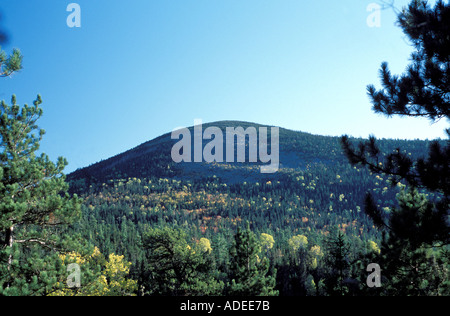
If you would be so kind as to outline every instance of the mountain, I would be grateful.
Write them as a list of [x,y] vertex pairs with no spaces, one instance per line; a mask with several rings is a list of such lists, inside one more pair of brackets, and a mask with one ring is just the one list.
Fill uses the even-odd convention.
[[[245,163],[226,163],[188,162],[174,163],[171,156],[172,147],[180,140],[171,138],[171,132],[163,135],[118,155],[78,170],[68,175],[68,180],[72,183],[72,187],[81,189],[95,183],[101,183],[112,179],[131,178],[147,178],[151,177],[172,178],[182,180],[199,180],[214,175],[227,184],[279,179],[283,174],[296,170],[304,170],[309,165],[314,164],[329,165],[346,164],[347,161],[341,150],[339,137],[323,136],[279,128],[279,171],[273,174],[264,174],[260,172],[260,167],[263,163],[249,163],[249,138],[246,136],[245,151]],[[425,154],[429,141],[380,140],[381,148],[387,153],[398,147],[408,151],[414,156],[420,156]],[[202,132],[211,127],[217,127],[222,131],[223,141],[224,161],[226,154],[226,128],[237,129],[241,127],[245,131],[249,128],[254,128],[258,132],[261,127],[268,127],[268,135],[272,127],[254,123],[238,121],[220,121],[202,125]],[[191,152],[194,153],[194,126],[187,128],[191,134]],[[202,150],[211,140],[204,140],[202,142]]]
[[[352,167],[342,153],[338,137],[321,136],[279,128],[279,170],[274,173],[261,173],[261,159],[250,163],[251,137],[241,138],[241,144],[247,148],[243,163],[173,162],[171,151],[181,140],[172,138],[170,132],[123,153],[74,172],[67,176],[71,190],[83,199],[82,216],[70,229],[70,234],[76,234],[98,248],[101,253],[123,255],[131,264],[131,277],[143,284],[148,284],[150,267],[148,252],[144,245],[149,229],[175,229],[185,231],[187,244],[195,246],[201,241],[211,244],[211,267],[222,282],[229,282],[231,254],[237,228],[246,228],[247,222],[253,232],[265,240],[273,240],[260,255],[269,259],[271,266],[277,270],[276,287],[282,295],[306,295],[313,283],[315,292],[319,291],[320,282],[326,279],[327,266],[324,257],[331,237],[338,230],[344,233],[349,252],[348,259],[355,262],[377,248],[381,241],[381,234],[363,210],[365,193],[370,191],[385,219],[397,204],[396,195],[402,186],[392,187],[388,176],[372,174],[364,168]],[[429,141],[383,140],[379,141],[380,148],[385,154],[400,147],[413,157],[425,156]],[[226,149],[226,128],[238,128],[261,131],[263,125],[237,121],[222,121],[202,125],[202,131],[215,131],[218,141],[222,135],[222,149]],[[191,159],[195,150],[195,126],[181,131],[191,136],[180,154],[191,152]],[[258,146],[258,158],[265,152],[264,146],[276,150],[274,143],[261,141],[262,146]],[[202,141],[202,149],[207,148],[215,138]],[[221,153],[217,144],[216,151],[204,149],[204,153]],[[277,133],[269,126],[270,138]],[[296,244],[300,241],[303,248],[299,250]],[[366,272],[355,268],[356,273]]]

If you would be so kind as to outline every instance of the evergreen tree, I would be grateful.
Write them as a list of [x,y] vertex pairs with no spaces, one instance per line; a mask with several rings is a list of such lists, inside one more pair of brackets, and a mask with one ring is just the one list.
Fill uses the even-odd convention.
[[147,294],[154,295],[187,296],[216,295],[221,293],[223,286],[222,282],[216,280],[214,274],[214,268],[209,249],[205,251],[204,245],[197,244],[193,246],[189,245],[186,239],[186,233],[178,229],[165,227],[150,229],[146,234],[144,238],[144,247],[149,250],[146,281],[144,286]]
[[344,234],[339,230],[330,236],[326,242],[326,255],[325,262],[327,271],[326,274],[326,280],[325,282],[328,294],[333,295],[346,295],[349,290],[346,283],[350,273],[350,262],[349,258],[350,248]]
[[[412,62],[408,67],[406,73],[401,76],[391,75],[386,61],[382,64],[380,74],[383,88],[379,91],[372,85],[368,85],[368,93],[373,105],[373,111],[389,117],[395,115],[411,117],[425,117],[434,122],[443,118],[449,120],[450,98],[449,100],[450,86],[450,5],[438,0],[433,9],[424,1],[414,0],[398,17],[398,23],[413,45],[415,49],[411,57]],[[352,165],[361,164],[367,166],[373,173],[383,173],[390,176],[392,185],[396,185],[402,180],[415,187],[422,188],[441,194],[444,198],[441,202],[436,204],[436,210],[443,220],[448,214],[450,191],[450,176],[449,172],[450,150],[450,141],[446,140],[445,147],[441,142],[435,141],[431,144],[427,159],[421,158],[415,161],[399,148],[393,153],[387,154],[385,160],[373,136],[366,142],[360,143],[357,150],[353,147],[347,136],[343,136],[341,140],[344,151]],[[450,129],[446,132],[450,137]]]
[[433,211],[433,203],[427,200],[426,195],[419,193],[417,189],[401,190],[398,196],[399,206],[392,209],[388,224],[384,224],[384,228],[388,227],[388,233],[384,235],[379,255],[373,259],[383,267],[383,284],[382,294],[389,295],[409,295],[413,296],[434,295],[445,295],[448,291],[449,278],[448,251],[440,247],[433,248],[430,244],[423,242],[425,237],[421,236],[434,228],[426,227],[429,222],[428,218]]
[[269,296],[278,295],[278,291],[274,290],[276,282],[275,277],[268,275],[269,269],[269,260],[265,257],[260,259],[261,246],[255,234],[250,229],[248,222],[245,230],[239,228],[236,234],[234,243],[230,250],[231,262],[231,282],[228,294],[235,296]]
[[42,101],[39,95],[32,105],[19,106],[14,95],[10,106],[4,101],[0,101],[0,247],[0,292],[6,295],[19,295],[46,294],[53,290],[56,281],[62,272],[63,267],[58,259],[58,252],[69,249],[75,245],[73,240],[62,239],[58,232],[59,228],[71,223],[79,216],[80,208],[80,201],[76,196],[70,197],[67,192],[68,188],[63,171],[68,162],[63,158],[59,158],[55,165],[46,154],[36,155],[39,144],[45,132],[35,124],[43,112],[40,106]]
[[[429,148],[428,157],[414,159],[398,147],[393,153],[385,154],[381,151],[374,136],[365,142],[361,142],[356,150],[347,136],[343,136],[341,142],[345,153],[351,164],[367,166],[371,172],[388,176],[393,187],[403,181],[410,186],[409,192],[398,197],[399,206],[387,214],[381,209],[371,194],[367,194],[365,202],[365,211],[379,228],[386,231],[380,254],[384,258],[382,267],[384,274],[390,276],[391,294],[408,294],[412,295],[440,293],[438,282],[430,282],[424,287],[424,280],[445,280],[447,277],[437,277],[433,273],[437,256],[444,261],[449,259],[444,255],[430,255],[434,246],[447,251],[450,239],[450,229],[448,219],[450,207],[450,179],[449,175],[450,147],[450,140],[432,142]],[[432,8],[427,1],[414,0],[398,16],[398,24],[411,42],[415,50],[411,56],[411,63],[404,74],[400,76],[392,75],[386,62],[381,65],[380,75],[383,89],[378,90],[371,84],[367,89],[375,112],[388,116],[425,117],[435,122],[441,119],[449,119],[450,99],[450,5],[438,0]],[[417,189],[423,189],[435,195],[428,201]],[[450,137],[450,128],[445,131]]]

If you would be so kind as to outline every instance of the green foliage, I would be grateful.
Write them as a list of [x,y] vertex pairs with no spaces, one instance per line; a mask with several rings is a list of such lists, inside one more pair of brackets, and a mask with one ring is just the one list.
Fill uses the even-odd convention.
[[268,275],[269,269],[269,261],[266,257],[260,258],[261,252],[261,245],[258,241],[256,236],[250,229],[248,224],[245,230],[239,228],[235,237],[235,241],[230,251],[231,261],[231,283],[228,290],[228,294],[234,296],[269,296],[278,295],[278,291],[274,290],[275,284],[275,277]]
[[[226,294],[231,285],[232,275],[231,262],[235,259],[229,250],[235,242],[235,235],[244,220],[250,222],[261,250],[257,255],[260,261],[267,259],[271,268],[276,269],[276,275],[270,272],[276,279],[275,289],[281,295],[329,295],[326,280],[328,271],[324,256],[326,252],[326,240],[332,226],[339,226],[341,232],[345,234],[352,260],[348,272],[353,283],[358,282],[361,288],[367,288],[365,268],[354,262],[361,255],[374,253],[368,241],[381,245],[381,232],[359,206],[363,204],[365,191],[371,190],[374,204],[380,211],[383,219],[387,221],[389,213],[396,204],[396,195],[400,188],[386,191],[384,187],[389,186],[389,177],[377,177],[364,170],[354,168],[348,164],[311,163],[304,169],[298,168],[280,172],[276,180],[266,181],[248,181],[240,183],[230,183],[217,176],[192,180],[190,176],[177,178],[114,178],[102,183],[93,183],[81,192],[84,200],[82,217],[67,233],[80,233],[91,243],[98,246],[102,253],[122,253],[131,264],[131,278],[139,281],[139,286],[146,294],[159,295],[166,293],[185,293],[178,288],[173,272],[164,274],[158,281],[158,265],[150,265],[151,253],[145,243],[148,228],[181,230],[186,244],[193,249],[197,246],[203,249],[208,248],[203,238],[210,242],[211,251],[207,256],[211,263],[209,270],[216,281],[230,286],[213,293]],[[404,142],[415,156],[426,150],[425,142]],[[358,295],[358,285],[351,284],[348,294]],[[386,148],[395,148],[396,142],[386,141]],[[190,261],[186,253],[177,257]],[[295,243],[296,238],[307,242]],[[315,287],[309,281],[312,277]]]
[[437,1],[432,8],[428,1],[414,0],[398,16],[398,23],[404,33],[415,49],[410,58],[411,63],[408,67],[406,73],[400,76],[392,76],[385,61],[379,71],[383,86],[382,90],[377,91],[373,85],[368,86],[368,92],[373,104],[374,111],[390,116],[395,115],[426,117],[434,121],[444,117],[449,118],[449,101],[446,95],[449,91],[448,72],[450,49],[449,27],[450,5],[441,0]]
[[398,194],[399,206],[392,210],[388,228],[388,232],[382,242],[380,252],[376,259],[384,268],[385,285],[383,295],[409,295],[414,296],[443,295],[447,290],[444,285],[449,283],[448,251],[442,243],[429,236],[434,236],[435,227],[428,227],[427,224],[434,205],[427,200],[425,194],[419,193],[417,189],[408,189]]
[[[386,286],[379,293],[389,295],[441,295],[448,292],[445,286],[449,283],[448,252],[450,232],[449,219],[450,201],[449,167],[450,153],[450,141],[440,142],[435,140],[430,144],[427,157],[412,157],[399,148],[390,153],[382,150],[374,137],[361,142],[356,150],[348,137],[344,136],[341,141],[345,153],[351,164],[366,166],[371,172],[390,177],[392,186],[396,186],[402,181],[409,185],[407,190],[402,189],[397,198],[399,207],[391,207],[388,213],[383,212],[370,192],[366,193],[365,210],[375,224],[384,234],[380,250],[371,254],[373,262],[379,262],[383,268]],[[380,70],[382,89],[378,90],[371,84],[367,90],[372,102],[374,111],[388,116],[424,117],[434,122],[442,118],[450,119],[448,95],[450,91],[448,76],[450,67],[449,32],[450,4],[438,0],[433,7],[426,1],[414,0],[398,15],[398,24],[413,45],[414,49],[406,72],[400,76],[392,75],[385,61]],[[450,129],[446,129],[449,137]]]
[[327,292],[331,295],[346,295],[349,290],[346,281],[349,277],[350,265],[350,258],[349,260],[350,249],[344,234],[339,230],[333,233],[326,241],[326,252],[327,254],[325,259],[327,272],[326,273],[326,282]]
[[[83,202],[76,196],[71,197],[63,170],[67,163],[63,157],[54,163],[44,154],[36,155],[44,133],[36,124],[42,113],[40,96],[29,106],[19,106],[14,95],[10,104],[0,102],[0,295],[173,295],[177,296],[222,295],[449,295],[449,252],[448,248],[449,166],[450,147],[448,141],[424,141],[376,140],[372,137],[354,149],[350,137],[326,137],[280,129],[281,170],[275,175],[262,175],[255,164],[230,165],[226,164],[174,164],[169,153],[173,140],[167,134],[124,153],[70,174],[70,192],[80,193]],[[450,6],[439,0],[433,8],[424,1],[414,0],[399,16],[399,24],[416,49],[406,72],[403,76],[392,75],[386,62],[381,67],[382,90],[369,86],[368,91],[375,112],[387,115],[427,117],[433,121],[448,117],[449,28]],[[9,55],[0,48],[0,77],[7,77],[22,69],[22,54],[16,49]],[[373,290],[366,286],[366,266],[373,261],[382,267],[382,288]],[[69,289],[66,281],[69,263],[81,265],[82,288]],[[222,121],[213,124],[223,130],[231,126],[260,127],[253,123]],[[403,182],[411,187],[405,191]],[[0,43],[5,37],[0,32]],[[360,212],[363,203],[366,212]],[[423,158],[428,147],[428,156]]]
[[71,247],[68,242],[69,238],[63,238],[58,232],[59,228],[72,222],[80,216],[80,201],[76,196],[72,197],[67,193],[68,185],[62,172],[67,163],[65,159],[59,158],[56,164],[50,161],[47,155],[35,156],[44,132],[37,127],[36,123],[43,113],[40,107],[42,101],[39,95],[32,105],[19,106],[14,95],[10,105],[3,101],[0,102],[0,261],[0,293],[7,295],[42,295],[52,291],[62,267],[58,259],[58,253]]
[[[22,69],[22,63],[23,57],[19,49],[14,49],[12,53],[8,56],[6,52],[2,50],[0,45],[0,77],[7,77],[12,75],[13,73],[18,71]],[[1,38],[1,33],[0,36]]]
[[185,296],[218,295],[221,291],[223,284],[215,279],[212,273],[212,261],[207,250],[203,245],[194,244],[193,246],[189,245],[186,239],[186,233],[180,230],[165,227],[151,229],[145,234],[144,241],[144,247],[149,250],[147,270],[149,274],[145,284],[147,293],[155,295]]

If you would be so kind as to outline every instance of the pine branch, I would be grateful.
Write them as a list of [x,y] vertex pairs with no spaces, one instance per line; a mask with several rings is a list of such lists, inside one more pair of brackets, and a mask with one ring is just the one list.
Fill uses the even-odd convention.
[[[39,244],[44,247],[48,249],[53,251],[57,251],[58,249],[59,248],[55,247],[56,243],[55,242],[51,242],[47,240],[44,240],[36,238],[27,238],[29,239],[18,240],[14,240],[14,243],[22,244],[26,244],[30,243],[31,244],[35,243]],[[53,246],[53,247],[51,246],[52,244]]]

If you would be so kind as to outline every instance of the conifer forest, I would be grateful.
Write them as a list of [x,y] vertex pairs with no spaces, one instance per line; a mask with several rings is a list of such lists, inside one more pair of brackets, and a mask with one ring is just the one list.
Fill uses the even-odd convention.
[[[202,124],[204,135],[199,147],[196,126],[184,129],[184,144],[170,133],[172,126],[162,135],[136,147],[66,174],[67,159],[45,155],[45,142],[46,94],[38,95],[30,105],[20,101],[19,96],[2,94],[0,103],[0,296],[131,296],[178,297],[415,296],[450,296],[450,177],[450,129],[446,130],[447,139],[359,138],[345,135],[325,136],[280,127],[276,129],[255,122],[226,120]],[[450,110],[450,4],[446,1],[412,1],[397,13],[397,25],[412,47],[407,69],[400,74],[390,70],[389,60],[378,65],[379,81],[368,85],[366,92],[374,113],[388,120],[392,117],[402,117],[413,125],[418,116],[433,122],[448,122]],[[0,83],[13,82],[28,71],[26,63],[34,52],[0,47]],[[244,131],[237,153],[229,155],[229,130]],[[274,152],[279,147],[277,172],[261,172],[261,165],[275,159]],[[265,142],[252,147],[251,131],[270,132]],[[0,46],[14,40],[14,29],[4,31],[0,22]],[[184,158],[174,162],[174,150]],[[197,152],[204,153],[198,162]],[[214,139],[205,135],[214,132]],[[80,155],[87,150],[79,148]]]

